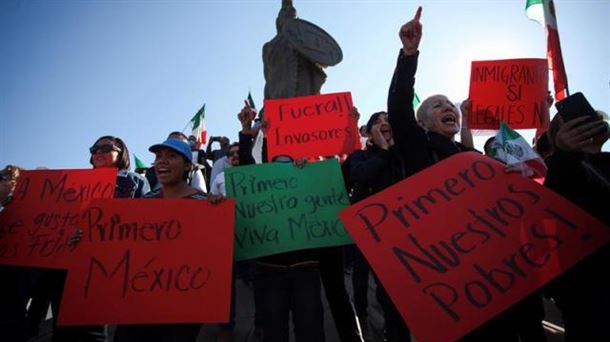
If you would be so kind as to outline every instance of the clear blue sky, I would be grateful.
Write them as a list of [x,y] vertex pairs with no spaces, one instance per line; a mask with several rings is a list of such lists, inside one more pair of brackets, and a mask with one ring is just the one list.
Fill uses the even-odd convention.
[[[123,138],[131,151],[148,163],[153,159],[147,147],[164,139],[171,130],[181,130],[201,105],[206,102],[206,124],[210,135],[225,135],[235,140],[239,126],[236,116],[250,90],[257,105],[261,106],[264,83],[261,46],[275,35],[275,19],[282,0],[238,1],[27,1],[1,0],[0,8],[0,168],[9,163],[29,168],[41,166],[52,168],[88,168],[88,148],[99,136],[109,134]],[[385,109],[387,90],[400,43],[397,34],[400,25],[412,17],[418,4],[423,6],[422,22],[424,29],[416,88],[421,97],[442,92],[456,102],[467,97],[471,60],[545,57],[546,37],[542,27],[524,16],[525,0],[495,1],[378,1],[294,0],[299,17],[317,24],[333,35],[343,49],[344,59],[338,66],[327,69],[328,79],[322,92],[350,91],[365,121],[372,112]],[[610,112],[610,0],[571,1],[556,0],[559,31],[571,91],[583,91],[595,108]]]

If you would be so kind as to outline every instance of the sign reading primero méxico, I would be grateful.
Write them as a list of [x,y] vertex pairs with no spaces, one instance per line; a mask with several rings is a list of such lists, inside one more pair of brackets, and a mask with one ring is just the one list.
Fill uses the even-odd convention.
[[119,200],[95,200],[83,209],[81,223],[84,235],[74,252],[72,262],[69,266],[58,320],[61,325],[75,325],[109,323],[114,324],[179,323],[226,322],[229,318],[233,247],[233,200],[226,200],[214,206],[205,200],[179,199],[123,199]]

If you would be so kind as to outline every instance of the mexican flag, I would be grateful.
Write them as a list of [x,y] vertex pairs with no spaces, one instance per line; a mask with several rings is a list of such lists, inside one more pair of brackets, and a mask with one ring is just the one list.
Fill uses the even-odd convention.
[[142,161],[134,154],[134,158],[136,166],[136,169],[144,169],[148,168],[144,162]]
[[550,70],[552,70],[556,101],[559,101],[568,96],[568,88],[567,77],[563,61],[557,25],[555,8],[553,0],[527,0],[526,5],[526,14],[529,19],[536,21],[544,27],[547,33],[547,58]]
[[197,143],[202,145],[206,144],[207,140],[207,131],[204,123],[205,113],[205,104],[197,112],[190,121],[192,124],[192,134],[197,138]]
[[418,93],[414,93],[414,95],[412,103],[413,108],[415,111],[421,102],[420,99],[417,94]]
[[256,107],[251,94],[249,91],[248,95],[247,100],[250,107],[252,109],[256,112]]
[[[262,152],[264,140],[264,133],[262,128],[255,137],[252,149],[252,155],[254,159],[256,164],[259,164],[263,162],[262,157]],[[257,113],[256,106],[252,97],[251,92],[249,92],[247,99],[248,104],[252,110]],[[260,115],[259,118],[260,120]]]
[[533,169],[536,177],[545,177],[547,170],[546,165],[542,159],[533,149],[522,136],[508,126],[505,122],[501,122],[499,131],[495,137],[495,141],[492,145],[491,157],[502,161],[508,165],[518,164],[523,163]]

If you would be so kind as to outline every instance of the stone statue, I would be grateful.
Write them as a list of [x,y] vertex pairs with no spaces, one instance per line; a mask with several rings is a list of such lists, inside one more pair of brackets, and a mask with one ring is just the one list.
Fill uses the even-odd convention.
[[279,12],[276,21],[277,35],[263,46],[263,59],[265,80],[264,99],[271,99],[283,98],[319,94],[322,86],[327,76],[323,70],[327,66],[338,64],[342,58],[342,53],[340,47],[330,35],[320,28],[313,24],[296,18],[296,10],[293,6],[292,0],[282,0],[282,7]]

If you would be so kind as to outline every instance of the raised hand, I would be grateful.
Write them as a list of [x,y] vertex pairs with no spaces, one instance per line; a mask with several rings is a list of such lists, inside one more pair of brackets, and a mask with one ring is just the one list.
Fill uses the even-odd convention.
[[590,145],[602,142],[608,139],[608,135],[610,131],[606,122],[602,120],[598,120],[587,122],[591,118],[583,116],[564,123],[556,134],[555,143],[558,148],[564,151],[573,152],[577,152]]
[[403,47],[403,53],[407,56],[414,55],[417,51],[421,40],[422,34],[422,26],[420,22],[421,15],[422,11],[422,6],[418,7],[418,8],[414,18],[405,24],[400,28],[399,34]]
[[350,114],[357,122],[360,118],[360,114],[358,110],[355,106],[353,106],[350,111]]
[[252,134],[252,122],[257,114],[250,107],[247,103],[247,101],[246,100],[246,104],[238,114],[238,118],[242,126],[242,133],[245,134]]
[[469,98],[461,102],[460,109],[462,116],[462,123],[461,127],[464,128],[468,128],[469,126],[469,118],[471,106],[471,101]]
[[393,139],[393,138],[388,141],[386,139],[381,131],[381,125],[374,125],[371,129],[371,134],[369,138],[372,142],[372,143],[385,150],[388,150],[394,144]]

